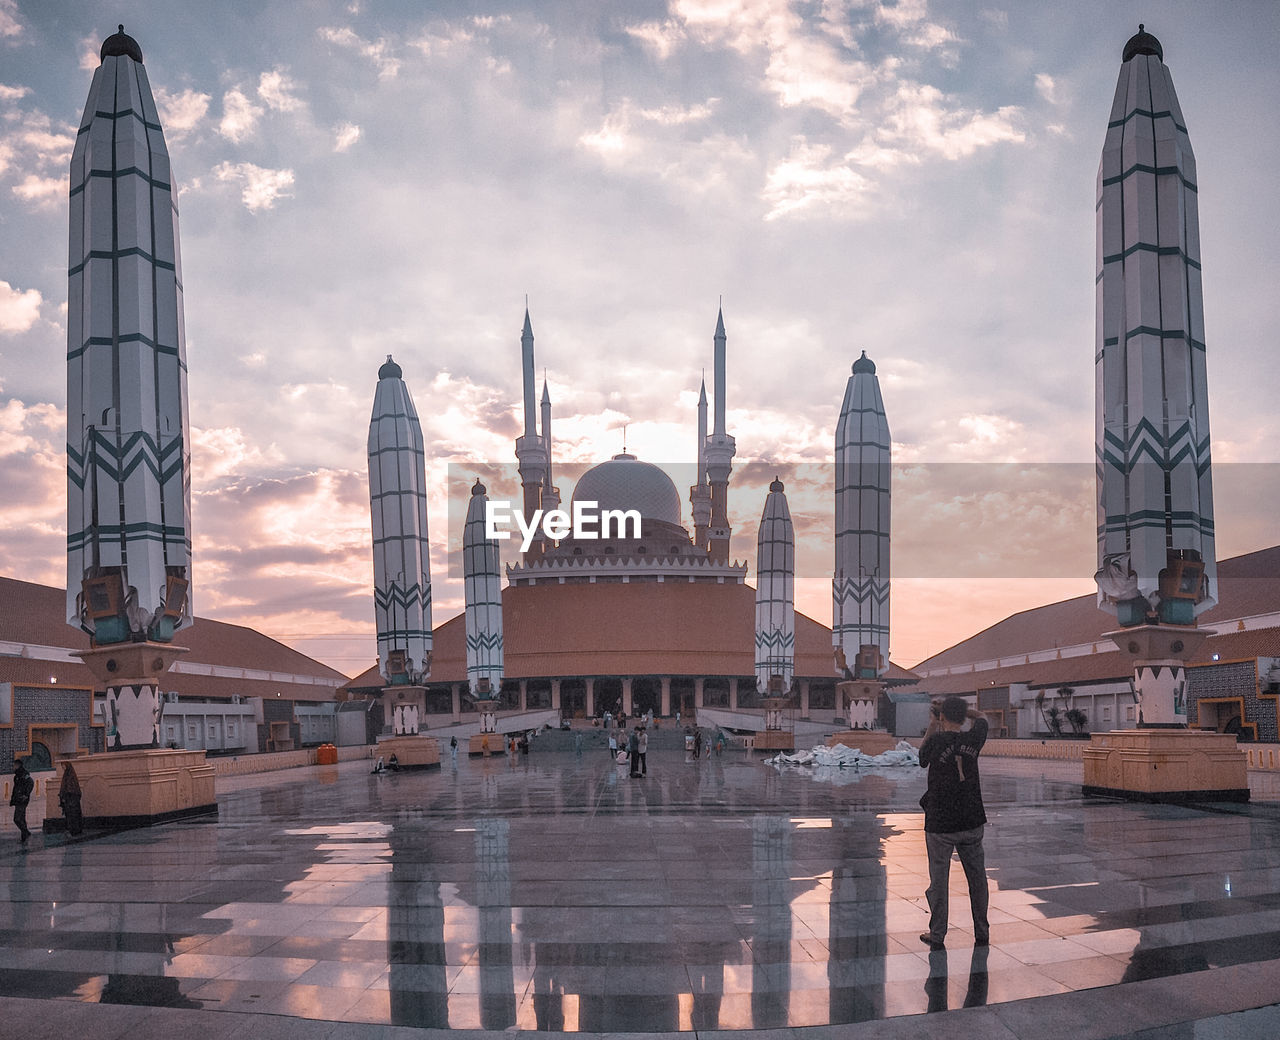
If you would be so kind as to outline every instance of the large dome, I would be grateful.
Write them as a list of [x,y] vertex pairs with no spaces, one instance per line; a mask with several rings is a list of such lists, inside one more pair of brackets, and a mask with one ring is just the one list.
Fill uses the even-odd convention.
[[597,502],[600,510],[637,510],[643,519],[661,521],[681,527],[681,508],[680,497],[672,480],[659,467],[638,460],[634,455],[623,453],[590,469],[577,481],[572,497],[573,502]]

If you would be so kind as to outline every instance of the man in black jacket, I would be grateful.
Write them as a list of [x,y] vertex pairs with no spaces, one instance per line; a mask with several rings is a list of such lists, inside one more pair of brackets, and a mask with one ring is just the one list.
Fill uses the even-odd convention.
[[[982,834],[986,820],[979,778],[978,757],[987,737],[988,725],[982,714],[970,709],[962,698],[953,696],[933,703],[930,722],[919,751],[919,764],[929,770],[927,790],[920,803],[925,812],[925,833],[930,882],[926,895],[930,911],[929,930],[919,937],[932,949],[943,949],[948,925],[949,904],[948,897],[949,875],[953,849],[958,854],[967,879],[972,912],[975,944],[983,946],[989,943],[988,894]],[[967,718],[973,720],[972,728],[964,729]]]
[[26,816],[27,809],[35,782],[22,761],[18,760],[15,768],[12,793],[10,803],[14,810],[13,818],[21,833],[21,840],[24,844],[30,838],[30,831],[27,825]]

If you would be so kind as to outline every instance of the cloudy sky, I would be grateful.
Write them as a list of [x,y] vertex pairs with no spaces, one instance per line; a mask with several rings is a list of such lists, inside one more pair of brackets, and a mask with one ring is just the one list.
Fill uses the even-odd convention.
[[526,295],[553,401],[558,459],[597,462],[626,446],[649,462],[692,460],[694,407],[721,298],[729,337],[728,419],[739,448],[732,498],[735,556],[754,565],[755,531],[768,479],[785,470],[801,535],[797,607],[829,624],[831,440],[850,364],[864,349],[877,363],[895,445],[893,658],[909,666],[1012,611],[1091,589],[1095,173],[1123,45],[1141,20],[1162,40],[1198,159],[1220,557],[1274,543],[1279,370],[1276,276],[1280,4],[1167,0],[972,4],[971,0],[584,0],[580,2],[327,0],[193,4],[122,0],[112,5],[0,0],[0,574],[64,585],[67,163],[100,45],[121,20],[141,46],[163,121],[180,195],[194,464],[195,604],[200,615],[256,626],[350,674],[374,662],[365,441],[378,366],[393,353],[417,403],[428,447],[437,625],[461,609],[461,585],[447,555],[462,518],[446,489],[479,464],[511,462],[520,399],[518,339]]

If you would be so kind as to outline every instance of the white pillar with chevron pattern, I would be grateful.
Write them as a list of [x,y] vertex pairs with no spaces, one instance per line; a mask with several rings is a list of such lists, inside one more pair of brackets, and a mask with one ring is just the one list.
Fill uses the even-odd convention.
[[91,634],[98,645],[143,641],[168,643],[175,630],[191,620],[190,446],[182,282],[176,197],[167,150],[139,45],[121,28],[102,45],[71,158],[67,334],[68,623]]
[[1098,606],[1118,614],[1122,626],[1147,622],[1193,624],[1196,616],[1216,603],[1216,567],[1196,166],[1186,126],[1159,41],[1141,26],[1125,47],[1097,178],[1096,375],[1096,451],[1098,498]]
[[794,589],[795,554],[793,525],[783,483],[775,478],[770,487],[760,522],[757,545],[755,616],[755,668],[757,688],[761,695],[785,696],[789,694],[794,676],[795,630]]
[[499,550],[496,539],[486,538],[485,521],[488,500],[485,486],[478,479],[472,488],[463,534],[465,613],[465,633],[467,674],[472,699],[479,701],[497,701],[500,692],[504,666],[503,628]]
[[874,364],[863,350],[848,381],[835,438],[835,575],[833,583],[833,643],[836,652],[837,674],[854,669],[859,653],[872,646],[878,653],[875,675],[888,663],[889,641],[891,438]]
[[400,366],[389,356],[379,370],[368,439],[368,459],[371,508],[375,614],[380,669],[388,685],[419,685],[429,676],[432,650],[431,587],[424,445],[420,422]]

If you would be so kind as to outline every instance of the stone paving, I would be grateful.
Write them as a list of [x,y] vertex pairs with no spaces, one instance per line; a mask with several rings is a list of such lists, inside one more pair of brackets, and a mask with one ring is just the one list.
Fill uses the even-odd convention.
[[992,932],[990,948],[973,947],[962,873],[953,868],[952,923],[946,950],[931,952],[917,939],[926,922],[921,769],[828,772],[775,767],[738,749],[694,764],[679,751],[650,751],[648,777],[633,780],[605,754],[539,751],[525,756],[446,760],[440,770],[371,776],[366,761],[218,780],[219,818],[70,841],[37,834],[24,850],[11,827],[0,847],[0,1035],[105,1037],[218,1036],[359,1038],[424,1036],[420,1030],[699,1034],[755,1030],[766,1036],[864,1035],[1053,1037],[1280,1036],[1280,851],[1280,805],[1165,807],[1083,800],[1078,765],[984,758]]

